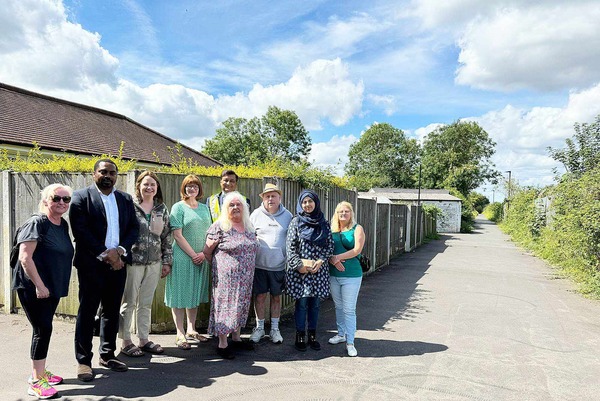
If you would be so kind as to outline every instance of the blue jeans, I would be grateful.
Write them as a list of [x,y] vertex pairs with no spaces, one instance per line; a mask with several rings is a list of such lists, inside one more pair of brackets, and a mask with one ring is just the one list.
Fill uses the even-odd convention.
[[318,297],[303,297],[295,301],[295,313],[296,331],[306,331],[306,321],[308,317],[308,330],[316,330],[319,313],[320,301]]
[[330,276],[330,291],[335,304],[336,320],[338,335],[342,336],[346,335],[346,342],[349,344],[354,344],[356,328],[356,306],[358,295],[362,281],[362,277],[340,277]]

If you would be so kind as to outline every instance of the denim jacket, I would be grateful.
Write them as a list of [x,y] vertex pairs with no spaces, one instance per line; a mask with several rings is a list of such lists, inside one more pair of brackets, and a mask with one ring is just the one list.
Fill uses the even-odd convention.
[[150,222],[146,218],[146,214],[139,204],[135,203],[136,216],[138,219],[140,227],[138,239],[132,248],[132,256],[134,264],[149,264],[157,261],[162,260],[162,264],[172,265],[172,236],[169,221],[169,214],[167,208],[164,204],[155,205],[150,214]]

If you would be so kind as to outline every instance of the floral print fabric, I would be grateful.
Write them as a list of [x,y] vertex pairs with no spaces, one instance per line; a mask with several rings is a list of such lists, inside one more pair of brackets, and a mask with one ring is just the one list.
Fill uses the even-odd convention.
[[[298,231],[298,217],[294,217],[289,225],[286,243],[287,263],[285,286],[287,293],[295,299],[306,297],[317,297],[324,298],[328,297],[330,293],[329,274],[327,263],[328,259],[332,256],[334,248],[333,240],[330,231],[324,246],[319,246],[314,243],[300,238]],[[302,267],[302,259],[321,260],[325,262],[320,270],[315,274],[300,274],[297,269]]]
[[250,307],[256,254],[259,246],[258,241],[254,232],[239,232],[232,228],[228,231],[223,231],[217,222],[210,227],[207,233],[207,239],[219,241],[213,253],[212,266],[212,298],[208,332],[211,335],[228,334],[245,325]]

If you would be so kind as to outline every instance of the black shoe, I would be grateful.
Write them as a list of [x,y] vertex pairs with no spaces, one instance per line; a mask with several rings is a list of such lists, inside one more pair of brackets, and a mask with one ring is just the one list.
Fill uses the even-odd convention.
[[233,359],[235,358],[235,354],[232,348],[233,347],[229,345],[225,348],[221,348],[217,347],[217,354],[223,358],[224,359]]
[[231,340],[231,346],[236,350],[245,351],[249,351],[254,350],[254,344],[253,342],[241,340],[242,341],[235,341]]
[[308,344],[313,350],[317,350],[317,351],[321,349],[320,343],[316,340],[316,331],[312,330],[309,330],[308,333]]
[[117,372],[124,372],[128,370],[128,368],[126,364],[116,358],[113,358],[105,361],[104,359],[100,358],[98,363],[102,366],[106,367],[111,370]]
[[307,348],[307,345],[305,341],[305,332],[303,331],[297,331],[296,336],[295,347],[298,351],[305,352]]

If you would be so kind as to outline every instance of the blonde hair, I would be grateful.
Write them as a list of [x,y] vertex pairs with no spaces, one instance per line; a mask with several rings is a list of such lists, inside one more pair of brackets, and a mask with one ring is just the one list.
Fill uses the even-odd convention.
[[48,185],[40,191],[41,197],[38,208],[39,212],[44,214],[48,214],[48,207],[46,201],[50,200],[56,193],[60,189],[65,189],[69,194],[69,196],[72,196],[73,191],[71,187],[58,183]]
[[338,203],[336,207],[333,215],[331,221],[331,228],[332,232],[340,232],[340,224],[338,212],[342,207],[346,207],[350,210],[351,214],[350,222],[349,227],[352,227],[357,224],[355,219],[355,215],[352,204],[346,201],[341,201],[343,202]]
[[230,219],[229,220],[228,208],[231,202],[236,199],[239,200],[242,205],[242,220],[244,227],[246,231],[254,231],[254,228],[250,220],[248,205],[247,206],[246,200],[239,192],[234,191],[227,194],[224,198],[221,211],[218,220],[217,220],[222,230],[229,231],[232,227],[232,223]]

